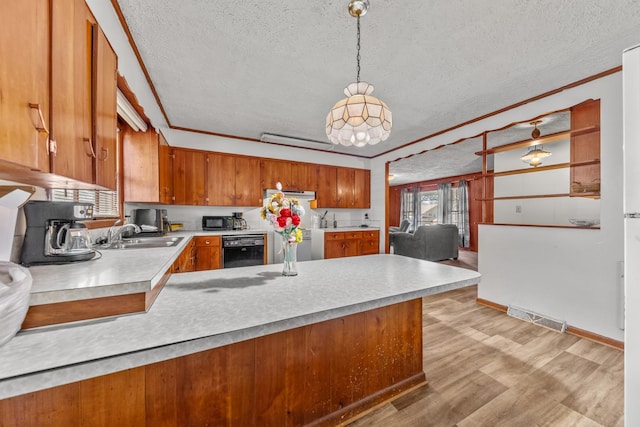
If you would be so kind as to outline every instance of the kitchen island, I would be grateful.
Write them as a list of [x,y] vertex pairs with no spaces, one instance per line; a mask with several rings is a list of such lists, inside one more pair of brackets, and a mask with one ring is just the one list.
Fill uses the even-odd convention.
[[282,278],[280,264],[179,274],[171,276],[148,313],[25,331],[0,348],[0,402],[0,420],[11,426],[17,416],[30,416],[34,424],[43,419],[75,420],[70,425],[81,425],[81,414],[98,413],[102,421],[84,418],[84,425],[99,424],[108,418],[107,424],[154,425],[158,419],[170,420],[167,425],[196,425],[205,419],[240,425],[272,423],[276,425],[333,424],[425,382],[422,370],[422,324],[421,297],[477,283],[480,277],[477,272],[395,255],[366,256],[304,262],[298,265],[299,276]]

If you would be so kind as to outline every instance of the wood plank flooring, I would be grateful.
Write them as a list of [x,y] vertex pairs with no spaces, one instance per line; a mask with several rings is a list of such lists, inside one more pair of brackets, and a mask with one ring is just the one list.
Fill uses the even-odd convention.
[[[470,287],[423,298],[423,322],[424,368],[429,384],[384,405],[351,423],[349,427],[370,426],[457,426],[461,427],[494,426],[524,427],[535,426],[623,426],[623,352],[573,335],[563,334],[510,317],[501,312],[476,304],[477,286]],[[473,268],[474,254],[463,254],[458,261],[446,262],[469,268]]]

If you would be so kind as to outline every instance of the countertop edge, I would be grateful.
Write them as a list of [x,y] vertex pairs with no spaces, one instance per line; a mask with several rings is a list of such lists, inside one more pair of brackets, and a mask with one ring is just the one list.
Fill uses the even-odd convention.
[[275,333],[294,328],[337,318],[430,295],[468,286],[479,282],[480,274],[476,273],[473,277],[409,292],[405,292],[374,300],[302,315],[294,318],[279,320],[261,325],[210,336],[184,341],[83,362],[21,375],[0,380],[0,400],[40,390],[158,362]]

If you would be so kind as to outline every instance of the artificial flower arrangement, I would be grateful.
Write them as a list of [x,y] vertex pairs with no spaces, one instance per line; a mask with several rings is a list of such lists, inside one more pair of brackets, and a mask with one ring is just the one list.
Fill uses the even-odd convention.
[[297,243],[302,242],[302,231],[299,227],[301,219],[299,218],[305,214],[304,209],[296,198],[286,198],[282,190],[282,186],[279,181],[276,185],[277,192],[272,195],[268,200],[266,204],[261,210],[261,217],[271,223],[274,228],[274,231],[282,235],[283,240],[293,243]]

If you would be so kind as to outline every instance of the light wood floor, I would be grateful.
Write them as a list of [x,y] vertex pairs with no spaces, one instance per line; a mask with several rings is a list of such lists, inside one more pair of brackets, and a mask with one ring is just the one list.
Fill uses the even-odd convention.
[[[623,352],[609,347],[567,334],[563,334],[510,317],[501,312],[476,304],[477,286],[466,288],[428,297],[423,302],[423,323],[424,367],[428,384],[379,408],[350,424],[349,427],[366,426],[461,426],[499,426],[518,427],[541,426],[623,426]],[[466,264],[473,264],[473,255],[466,254],[457,261]]]

